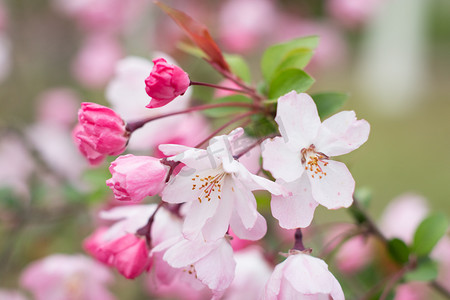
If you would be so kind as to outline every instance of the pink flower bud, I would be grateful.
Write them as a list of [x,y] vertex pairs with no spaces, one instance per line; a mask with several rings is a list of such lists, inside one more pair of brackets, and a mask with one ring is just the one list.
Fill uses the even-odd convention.
[[152,196],[161,192],[164,186],[167,172],[167,167],[161,163],[159,159],[153,157],[143,156],[136,156],[129,154],[130,155],[121,156],[111,163],[111,165],[109,169],[113,177],[105,182],[113,191],[116,199],[120,201],[126,201],[139,202],[147,196]]
[[162,58],[153,60],[154,66],[150,74],[145,81],[147,94],[152,98],[151,102],[145,107],[150,108],[157,108],[166,105],[178,96],[184,94],[190,84],[190,80],[188,74],[178,67],[174,65],[168,64],[166,60]]
[[93,103],[83,102],[78,113],[78,117],[79,123],[73,132],[73,136],[81,153],[87,158],[92,165],[96,165],[102,162],[107,155],[117,155],[121,153],[125,150],[128,139],[128,134],[125,128],[125,124],[118,114],[109,108]]

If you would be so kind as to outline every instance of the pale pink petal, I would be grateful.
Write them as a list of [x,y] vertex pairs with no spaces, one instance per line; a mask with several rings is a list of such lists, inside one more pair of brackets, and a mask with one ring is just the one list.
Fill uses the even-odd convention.
[[193,241],[184,239],[173,246],[166,251],[163,258],[174,268],[182,268],[191,265],[195,263],[199,260],[208,255],[217,248],[217,242],[205,242],[200,239],[194,240]]
[[358,148],[367,141],[370,130],[370,126],[368,122],[364,120],[357,120],[354,111],[344,111],[334,115],[323,122],[316,139],[314,142],[317,150],[329,156],[336,156],[348,153]]
[[247,230],[252,228],[256,221],[258,213],[256,209],[256,201],[255,197],[252,192],[242,185],[241,181],[235,180],[229,181],[232,185],[231,192],[231,196],[234,201],[234,208],[240,218],[242,223]]
[[266,140],[261,144],[263,161],[263,168],[271,172],[271,173],[276,179],[280,178],[288,182],[290,182],[300,178],[304,170],[301,161],[300,148],[292,148],[286,143],[282,137],[274,137],[276,138]]
[[277,300],[278,298],[278,294],[280,293],[281,283],[282,282],[284,269],[286,265],[286,260],[277,265],[276,265],[276,266],[266,285],[265,290],[265,295],[264,299],[267,300]]
[[330,295],[333,299],[334,300],[345,300],[345,296],[341,286],[337,279],[333,276],[333,286]]
[[289,229],[304,228],[310,225],[313,218],[314,212],[318,204],[312,196],[311,186],[306,176],[302,176],[301,178],[291,183],[284,183],[283,187],[290,193],[285,196],[280,196],[272,195],[271,208],[273,216],[279,221],[279,225],[283,228]]
[[158,148],[164,155],[169,156],[175,156],[185,151],[194,149],[194,148],[183,145],[173,144],[162,144],[158,146]]
[[305,173],[308,177],[311,185],[312,195],[315,201],[329,209],[335,209],[343,207],[349,207],[353,201],[353,194],[355,186],[355,182],[351,174],[347,168],[346,165],[340,162],[329,160],[327,166],[321,166],[325,174],[321,179],[318,175],[313,178],[309,172]]
[[183,176],[180,174],[170,180],[164,189],[161,194],[162,200],[168,203],[182,203],[186,202],[197,201],[199,191],[195,190],[192,190],[193,184],[192,178],[187,176]]
[[[216,198],[212,198],[209,202],[206,198],[201,201],[197,200],[193,201],[187,214],[183,226],[183,234],[185,238],[190,239],[194,239],[201,232],[207,221],[211,219],[216,213],[219,205],[220,200]],[[214,222],[214,220],[211,221]]]
[[321,124],[316,105],[312,98],[305,93],[297,94],[294,90],[278,99],[278,103],[277,114],[275,120],[279,126],[279,130],[285,142],[294,148],[299,150],[309,147],[312,143],[317,134]]
[[224,291],[231,283],[234,277],[236,264],[233,257],[233,251],[231,246],[226,239],[221,239],[216,249],[212,251],[206,256],[195,263],[195,269],[197,274],[197,278],[215,292]]
[[234,211],[231,217],[230,224],[231,229],[232,229],[236,236],[242,239],[251,240],[255,241],[260,239],[266,234],[267,230],[267,224],[265,218],[261,214],[257,213],[257,217],[255,222],[252,228],[247,229],[243,224],[241,219],[236,211]]
[[226,178],[223,188],[223,193],[218,205],[215,215],[207,221],[203,227],[202,233],[205,240],[209,241],[213,241],[223,237],[227,231],[230,221],[232,210],[234,205],[236,201],[232,198],[227,196],[231,193],[231,185],[232,183],[230,179]]
[[[284,271],[284,276],[286,280],[290,282],[297,291],[303,294],[328,294],[333,290],[334,286],[333,275],[328,271],[328,267],[324,261],[314,257],[304,254],[298,254],[296,255],[292,255],[287,258],[287,262]],[[302,267],[302,271],[298,272],[300,267]]]
[[[213,169],[217,168],[220,164],[219,158],[215,156],[213,152],[209,151],[209,147],[207,150],[186,147],[187,150],[174,156],[168,158],[168,160],[173,161],[178,161],[183,163],[190,168],[195,171],[203,171],[209,169]],[[164,145],[160,145],[158,148],[164,152],[168,151],[168,153],[177,151],[181,148],[177,145]]]
[[284,189],[278,184],[274,182],[263,177],[252,174],[243,164],[239,163],[235,165],[237,166],[237,171],[233,174],[233,178],[243,183],[247,189],[252,191],[257,190],[266,190],[273,194],[279,195],[285,193]]

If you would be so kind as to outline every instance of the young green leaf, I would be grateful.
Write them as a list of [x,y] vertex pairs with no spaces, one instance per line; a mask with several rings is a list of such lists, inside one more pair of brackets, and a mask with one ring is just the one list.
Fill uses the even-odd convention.
[[448,226],[448,221],[446,216],[442,213],[436,213],[429,216],[424,220],[421,223],[418,227],[414,235],[412,250],[415,253],[420,256],[425,256],[429,254],[437,243],[442,237],[446,233]]
[[276,72],[282,62],[290,55],[292,55],[294,50],[308,50],[312,51],[317,47],[319,39],[317,36],[310,36],[294,39],[285,43],[274,45],[268,48],[264,53],[261,62],[261,67],[263,76],[266,81],[271,81],[272,77]]
[[338,111],[348,98],[347,94],[332,92],[326,93],[320,93],[312,95],[312,97],[315,102],[317,106],[318,111],[320,118],[324,118]]
[[277,98],[285,94],[294,90],[299,93],[306,91],[314,83],[314,79],[309,76],[308,74],[301,70],[297,69],[285,69],[275,75],[273,80],[269,83],[268,97],[272,99],[273,98]]
[[413,270],[407,273],[406,273],[404,277],[406,281],[430,281],[435,279],[438,275],[438,267],[437,263],[428,258],[425,259],[420,262],[419,260],[418,266]]
[[282,60],[278,66],[275,71],[275,73],[285,69],[292,68],[303,69],[308,64],[311,59],[313,55],[313,50],[309,49],[302,48],[298,49],[295,49],[286,54],[286,57]]
[[401,264],[402,264],[406,263],[409,259],[410,250],[409,249],[405,242],[397,238],[388,241],[388,251],[392,258],[397,262]]
[[244,128],[246,134],[251,137],[257,137],[255,138],[267,136],[278,132],[277,125],[273,120],[274,119],[268,119],[266,116],[257,114],[259,115],[256,115],[252,116],[252,123],[248,126]]
[[239,55],[235,55],[225,54],[225,59],[230,67],[232,72],[232,73],[236,75],[246,83],[250,83],[251,79],[250,69],[244,59],[240,56]]

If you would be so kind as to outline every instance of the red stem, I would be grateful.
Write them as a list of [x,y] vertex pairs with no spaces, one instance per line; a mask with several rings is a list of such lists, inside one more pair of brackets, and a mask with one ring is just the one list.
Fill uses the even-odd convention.
[[208,87],[231,91],[243,94],[249,94],[251,95],[248,90],[245,90],[228,87],[218,85],[214,84],[199,82],[191,81],[190,84],[191,85],[205,86]]
[[243,107],[257,109],[262,109],[261,107],[254,104],[245,103],[229,102],[224,103],[220,103],[200,105],[183,110],[169,113],[156,116],[141,120],[133,122],[128,123],[126,126],[127,131],[131,133],[140,128],[144,126],[147,123],[159,119],[176,115],[188,113],[192,112],[222,107]]

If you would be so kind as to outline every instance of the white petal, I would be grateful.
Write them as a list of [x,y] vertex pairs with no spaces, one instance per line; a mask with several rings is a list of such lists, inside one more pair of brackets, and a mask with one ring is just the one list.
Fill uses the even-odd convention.
[[198,190],[192,190],[193,186],[193,182],[192,178],[196,175],[186,176],[182,176],[182,174],[178,174],[178,175],[171,179],[164,189],[161,194],[162,200],[168,203],[183,203],[192,201],[197,200],[199,194]]
[[243,225],[247,230],[253,227],[254,223],[255,224],[258,213],[256,209],[256,201],[255,197],[252,192],[245,187],[242,183],[237,180],[229,180],[232,185],[231,191],[231,195],[234,200],[234,207]]
[[286,196],[280,196],[272,195],[271,208],[273,216],[278,220],[280,226],[287,229],[304,228],[310,225],[313,218],[315,209],[319,205],[313,198],[310,184],[306,174],[298,180],[291,183],[282,183],[284,188],[290,193]]
[[280,292],[281,286],[281,282],[283,278],[283,275],[284,269],[286,265],[286,260],[276,265],[276,266],[266,285],[265,290],[265,295],[264,299],[267,300],[276,300],[279,298],[277,297]]
[[[220,166],[221,161],[211,153],[206,150],[194,148],[186,147],[186,151],[180,153],[174,156],[168,158],[168,160],[173,161],[178,161],[183,163],[187,166],[191,168],[194,172],[203,171],[209,169],[214,169]],[[175,152],[182,149],[177,145],[160,145],[158,149],[163,150],[170,152]]]
[[318,151],[322,152],[329,156],[336,156],[348,153],[358,148],[367,141],[370,130],[370,126],[368,122],[364,120],[357,120],[354,111],[344,111],[334,115],[323,122],[316,139],[314,143]]
[[202,258],[206,256],[217,247],[217,242],[213,243],[207,243],[199,239],[195,240],[188,240],[184,239],[173,246],[166,251],[164,255],[163,259],[169,263],[169,265],[175,268],[180,268],[188,266],[195,263]]
[[197,278],[215,292],[220,291],[224,291],[231,283],[234,277],[236,264],[233,257],[233,251],[231,246],[226,239],[221,239],[218,244],[217,247],[206,256],[195,263],[195,269],[197,274]]
[[277,114],[275,120],[279,126],[279,130],[286,143],[299,150],[309,147],[317,135],[321,122],[317,110],[316,104],[310,96],[304,93],[297,94],[294,90],[278,99],[278,103]]
[[313,178],[309,171],[305,173],[309,178],[312,190],[312,194],[315,201],[329,209],[335,209],[343,207],[349,207],[353,201],[353,194],[355,187],[355,182],[351,174],[344,163],[329,160],[327,166],[321,166],[322,170],[327,174],[321,178],[317,175]]
[[294,149],[288,146],[281,137],[274,137],[276,138],[266,140],[261,144],[263,161],[263,168],[271,172],[271,173],[276,179],[280,178],[287,182],[293,181],[299,178],[302,174],[304,169],[301,162],[300,148]]
[[141,215],[145,211],[149,218],[156,208],[156,204],[151,204],[149,205],[139,205],[121,206],[110,209],[107,211],[101,211],[99,214],[100,218],[107,220],[117,220],[129,218],[137,215]]
[[[174,156],[179,154],[183,152],[194,148],[186,146],[185,145],[171,144],[162,144],[158,146],[158,148],[164,155],[169,156]],[[170,159],[173,160],[175,159]]]

